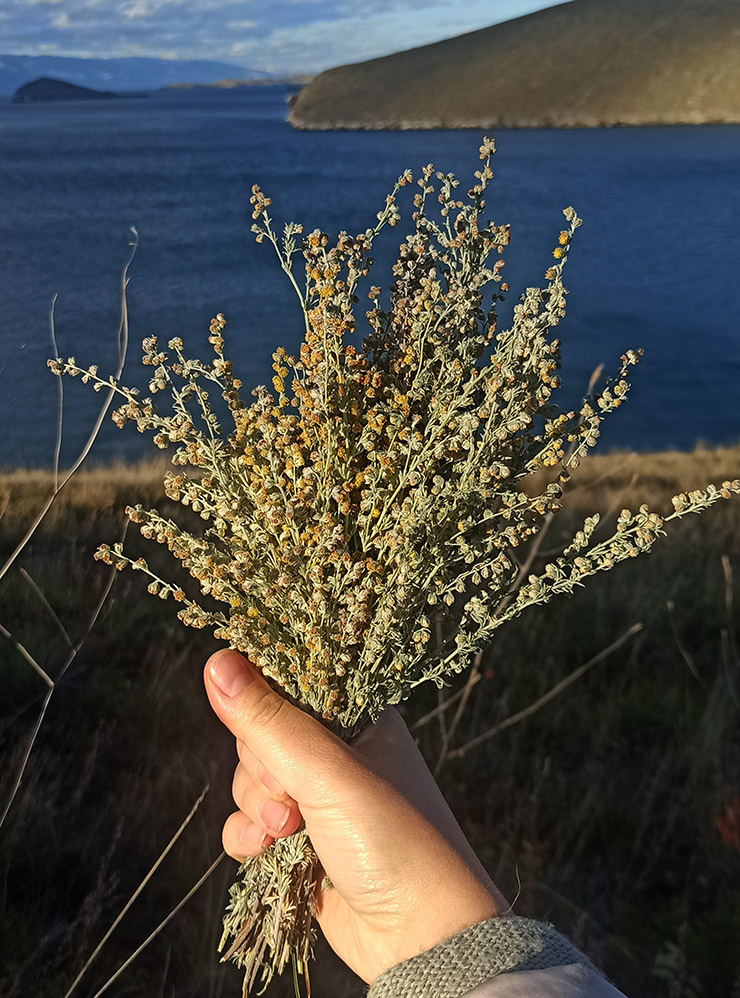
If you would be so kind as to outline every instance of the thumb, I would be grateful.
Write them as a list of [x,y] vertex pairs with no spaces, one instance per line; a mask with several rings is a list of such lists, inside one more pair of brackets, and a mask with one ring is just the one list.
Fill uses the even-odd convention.
[[205,685],[208,698],[217,716],[278,781],[287,793],[298,801],[308,803],[321,800],[329,783],[334,782],[341,764],[350,761],[345,744],[318,721],[290,703],[271,688],[254,665],[233,649],[222,649],[209,658],[205,668]]

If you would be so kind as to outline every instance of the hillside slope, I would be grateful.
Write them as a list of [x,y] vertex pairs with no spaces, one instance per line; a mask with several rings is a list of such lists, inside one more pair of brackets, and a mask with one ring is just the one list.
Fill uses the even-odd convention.
[[293,100],[289,118],[293,127],[311,129],[345,128],[578,127],[617,125],[740,122],[740,1],[731,0],[575,0],[520,18],[430,45],[358,64],[336,68],[320,74]]

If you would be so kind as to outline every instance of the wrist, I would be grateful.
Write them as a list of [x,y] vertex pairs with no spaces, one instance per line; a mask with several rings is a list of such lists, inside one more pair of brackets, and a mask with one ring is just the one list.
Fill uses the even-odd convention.
[[396,938],[393,952],[389,954],[383,972],[395,965],[409,962],[433,949],[446,941],[488,920],[505,914],[510,908],[493,884],[486,886],[476,880],[457,891],[451,890],[449,882],[443,892],[435,891],[433,886],[425,885],[424,901],[411,916],[405,929],[394,933]]

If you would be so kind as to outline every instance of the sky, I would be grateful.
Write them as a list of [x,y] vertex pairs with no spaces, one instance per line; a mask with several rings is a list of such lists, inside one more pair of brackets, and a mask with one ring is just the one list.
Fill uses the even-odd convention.
[[346,0],[127,0],[0,0],[0,53],[24,55],[57,55],[96,58],[123,56],[148,56],[171,59],[210,59],[280,74],[317,72],[332,66],[358,61],[433,42],[551,6],[558,0]]

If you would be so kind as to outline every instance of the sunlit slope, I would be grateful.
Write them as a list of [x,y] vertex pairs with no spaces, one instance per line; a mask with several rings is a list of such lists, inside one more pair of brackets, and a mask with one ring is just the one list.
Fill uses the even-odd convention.
[[294,127],[312,129],[351,128],[567,127],[615,125],[740,122],[740,0],[577,0],[434,44],[357,64],[339,67],[320,74],[293,100],[289,119]]

